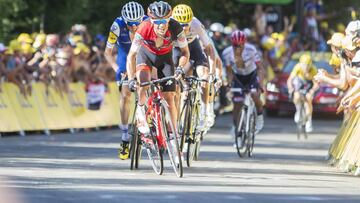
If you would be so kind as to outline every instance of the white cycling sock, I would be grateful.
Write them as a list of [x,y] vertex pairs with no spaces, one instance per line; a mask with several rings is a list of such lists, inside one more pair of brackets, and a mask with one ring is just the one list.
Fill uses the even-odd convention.
[[201,103],[200,110],[201,115],[204,116],[205,116],[207,112],[207,108],[209,108],[206,106],[209,106],[204,103]]
[[123,125],[125,124],[120,124],[120,128],[122,135],[122,141],[129,142],[130,140],[130,135],[128,133],[128,126],[127,124]]
[[296,111],[299,112],[300,112],[301,106],[300,104],[296,104],[295,107],[296,107]]

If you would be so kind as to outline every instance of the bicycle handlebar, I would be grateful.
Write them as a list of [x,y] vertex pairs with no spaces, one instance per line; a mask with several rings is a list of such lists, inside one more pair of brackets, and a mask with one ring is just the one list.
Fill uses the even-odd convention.
[[140,85],[138,86],[142,87],[151,85],[155,85],[159,84],[163,82],[165,82],[172,79],[176,79],[175,78],[174,76],[168,76],[170,77],[166,77],[159,79],[154,80],[147,82],[140,83]]
[[187,76],[183,79],[186,81],[193,81],[204,82],[208,82],[206,83],[210,82],[206,79],[202,79],[194,76]]

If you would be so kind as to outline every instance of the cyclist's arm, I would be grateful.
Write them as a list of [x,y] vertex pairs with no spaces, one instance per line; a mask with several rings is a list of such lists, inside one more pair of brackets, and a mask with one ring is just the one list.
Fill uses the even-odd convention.
[[215,54],[213,45],[212,45],[209,37],[206,32],[205,27],[202,25],[200,21],[196,24],[197,23],[193,24],[197,27],[195,29],[198,31],[197,34],[204,47],[204,51],[208,57],[209,59],[209,66],[210,72],[208,73],[213,75],[215,72],[215,59]]
[[228,81],[228,84],[231,84],[234,76],[233,73],[231,65],[227,65],[226,68],[227,77]]
[[179,66],[183,68],[189,61],[190,54],[187,41],[185,35],[184,31],[182,31],[177,37],[177,42],[179,47],[181,51],[181,56],[179,60]]
[[259,54],[260,53],[255,53],[255,62],[257,70],[258,77],[259,77],[260,86],[264,91],[264,83],[265,73],[265,69],[263,63]]
[[295,66],[290,75],[287,81],[287,85],[289,92],[292,92],[294,88],[293,87],[292,83],[293,79],[297,76],[298,72],[298,65],[295,65]]
[[136,56],[141,46],[143,39],[143,38],[139,33],[135,33],[135,35],[129,52],[127,58],[126,66],[127,68],[127,72],[129,80],[133,80],[135,78],[136,68]]
[[217,55],[215,59],[215,63],[216,71],[215,69],[216,77],[221,80],[222,80],[222,75],[223,77],[222,71],[222,67],[223,65],[220,57]]
[[113,55],[113,49],[120,33],[120,30],[118,25],[114,22],[109,33],[109,34],[105,50],[104,55],[106,60],[111,66],[116,73],[119,68]]
[[228,84],[232,84],[231,83],[233,79],[233,72],[232,68],[231,59],[230,53],[226,52],[227,50],[226,48],[222,53],[222,57],[223,59],[226,72],[226,76],[228,83]]
[[314,95],[314,94],[319,88],[319,84],[317,82],[313,82],[313,86],[309,91],[310,94],[313,95]]
[[215,59],[216,61],[214,50],[211,44],[209,43],[205,48],[204,50],[209,59],[209,67],[210,71],[209,74],[214,74],[216,70],[214,69],[216,69],[215,64],[216,66]]

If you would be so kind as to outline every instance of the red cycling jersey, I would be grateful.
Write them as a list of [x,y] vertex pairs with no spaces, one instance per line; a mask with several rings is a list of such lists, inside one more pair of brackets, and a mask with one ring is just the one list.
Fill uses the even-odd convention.
[[151,52],[157,55],[161,55],[169,53],[172,50],[173,46],[173,41],[177,41],[181,48],[187,46],[187,43],[186,38],[181,25],[176,21],[172,19],[170,19],[169,23],[169,27],[163,38],[163,45],[159,47],[156,47],[156,43],[155,43],[157,36],[154,30],[154,25],[150,22],[150,18],[141,23],[136,32],[135,38],[133,44],[137,45],[141,45],[145,47]]

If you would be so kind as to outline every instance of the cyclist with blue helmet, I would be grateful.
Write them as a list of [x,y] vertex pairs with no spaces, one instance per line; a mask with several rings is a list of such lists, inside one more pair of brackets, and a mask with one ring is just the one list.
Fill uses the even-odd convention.
[[[119,158],[123,160],[129,158],[129,142],[131,138],[128,133],[129,107],[131,97],[130,96],[131,92],[129,91],[127,83],[126,66],[126,59],[131,46],[132,40],[138,27],[141,22],[148,17],[144,14],[144,9],[139,3],[131,1],[123,6],[121,12],[121,16],[116,18],[111,27],[110,30],[105,50],[105,57],[108,62],[116,73],[116,80],[120,91],[121,89],[120,104],[120,111],[121,118],[120,127],[122,134],[122,143],[119,150]],[[117,56],[116,59],[113,55],[113,50],[115,46],[117,49]]]

